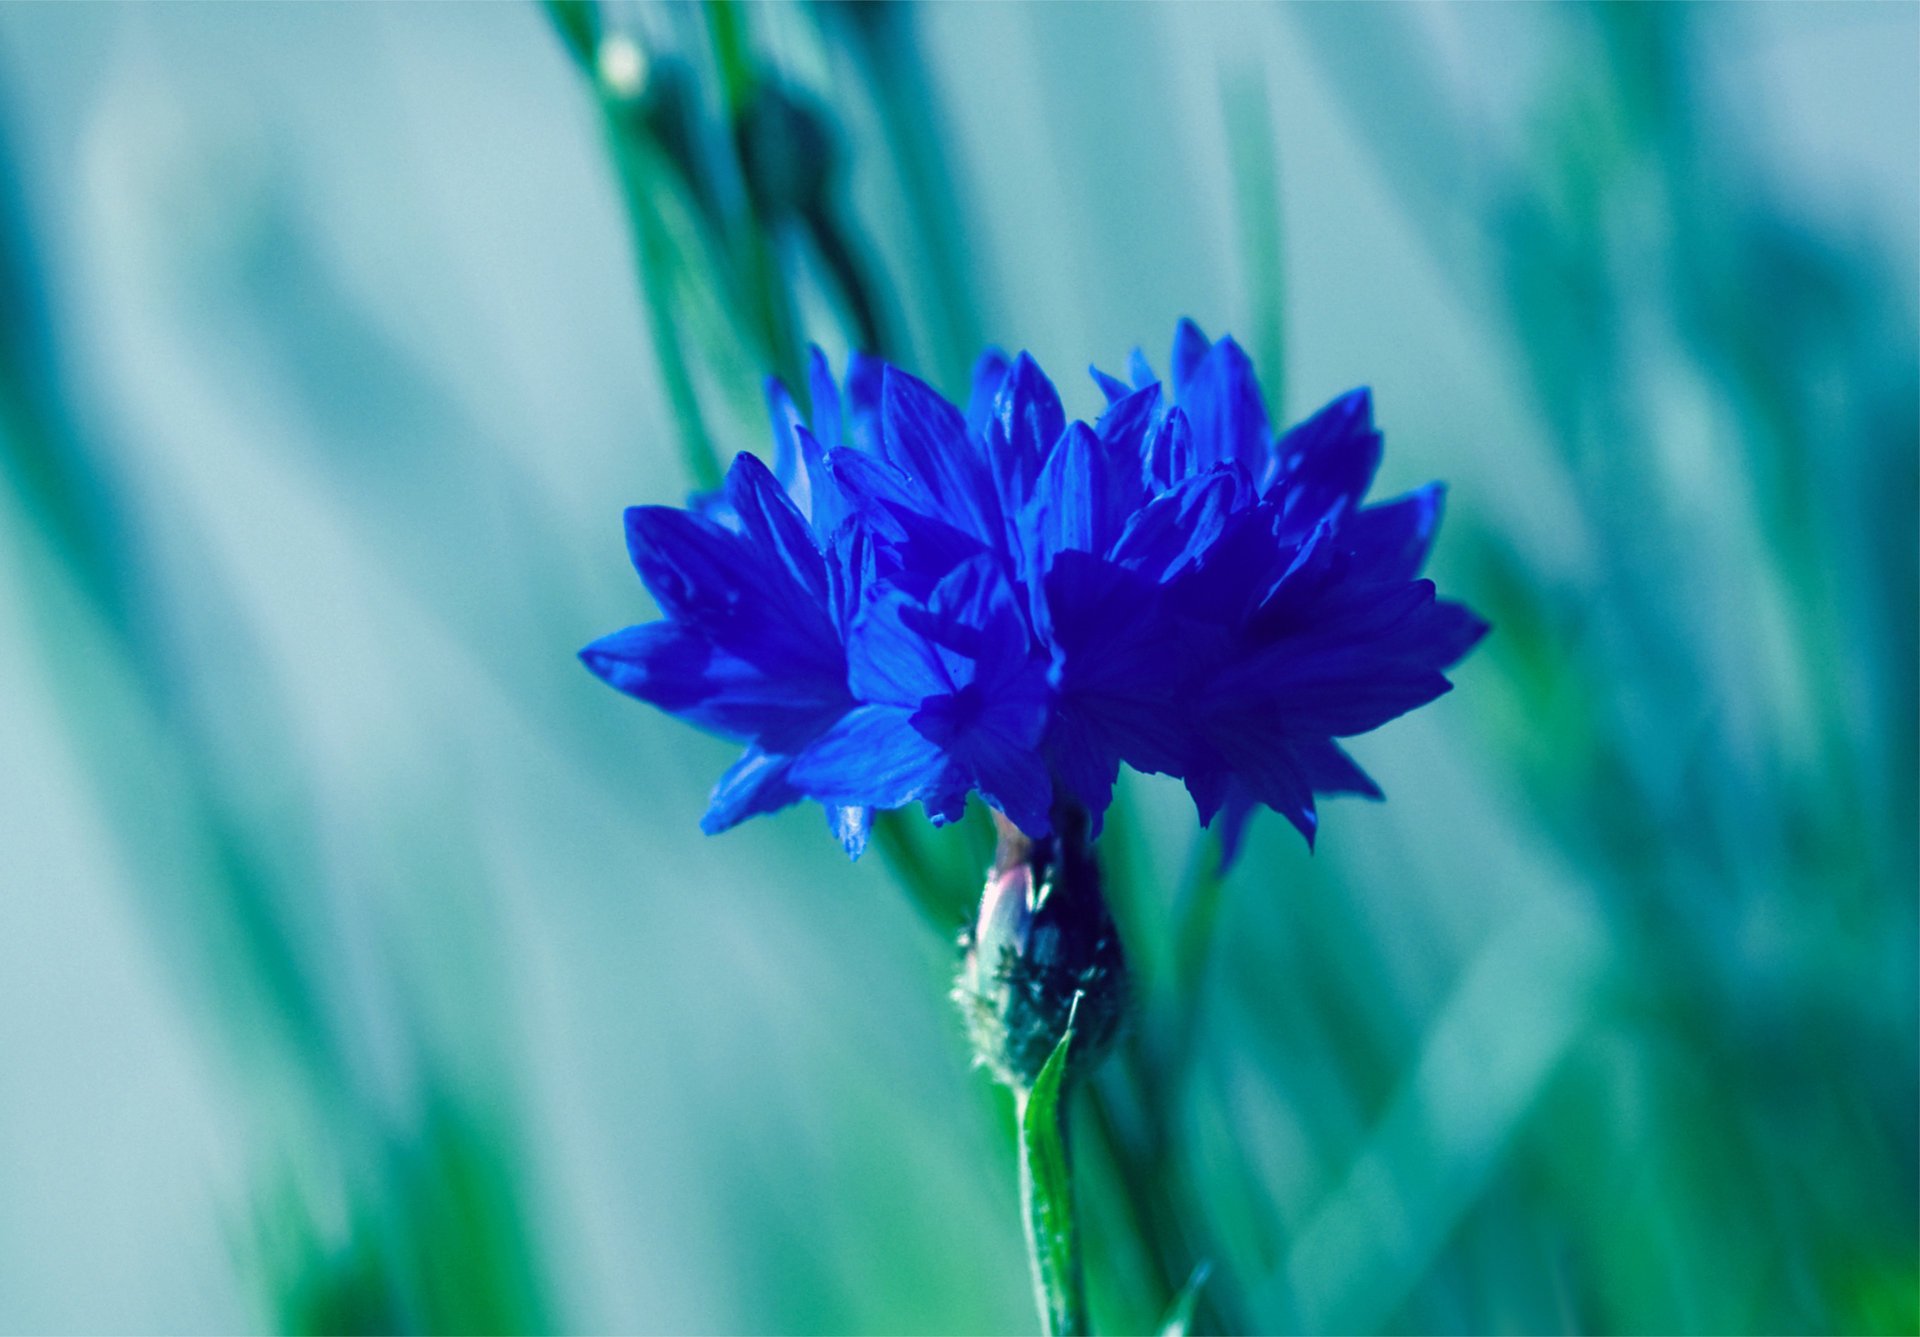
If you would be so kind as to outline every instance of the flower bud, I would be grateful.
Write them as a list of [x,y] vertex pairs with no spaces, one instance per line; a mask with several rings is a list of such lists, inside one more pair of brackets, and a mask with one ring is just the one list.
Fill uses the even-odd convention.
[[1032,841],[1000,817],[1000,849],[985,888],[976,922],[963,938],[964,956],[953,994],[967,1022],[977,1060],[1004,1083],[1018,1090],[1028,1090],[1072,1021],[1075,1036],[1068,1054],[1068,1080],[1089,1071],[1103,1056],[1117,1031],[1127,1000],[1127,972],[1118,934],[1102,893],[1099,865],[1087,836],[1087,816],[1075,808],[1056,816],[1054,836]]

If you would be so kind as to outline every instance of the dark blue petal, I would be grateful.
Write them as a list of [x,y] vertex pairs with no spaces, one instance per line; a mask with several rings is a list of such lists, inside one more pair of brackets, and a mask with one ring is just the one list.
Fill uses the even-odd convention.
[[1490,631],[1490,625],[1463,605],[1452,601],[1436,601],[1431,617],[1422,631],[1422,639],[1430,649],[1431,663],[1440,668],[1450,668],[1466,655]]
[[[1029,837],[1040,838],[1051,834],[1052,778],[1040,750],[1037,729],[1028,737],[998,729],[980,728],[965,735],[956,753],[982,797]],[[1044,705],[1033,716],[1044,722]]]
[[1336,399],[1307,420],[1288,430],[1278,442],[1279,477],[1269,494],[1298,530],[1307,529],[1328,514],[1356,510],[1376,474],[1382,454],[1382,438],[1373,426],[1370,392],[1364,386]]
[[1144,447],[1144,481],[1152,491],[1161,491],[1189,479],[1197,471],[1194,441],[1189,422],[1184,412],[1176,408],[1156,416],[1151,424]]
[[1228,519],[1251,502],[1242,475],[1228,466],[1186,479],[1155,498],[1133,516],[1113,550],[1114,561],[1164,582],[1197,564],[1225,535]]
[[882,453],[881,435],[882,401],[887,365],[871,355],[856,351],[849,358],[845,382],[845,410],[839,447],[854,448],[876,456]]
[[1008,583],[993,557],[982,555],[959,565],[939,582],[928,597],[925,606],[903,605],[900,611],[901,622],[939,650],[954,689],[973,683],[990,694],[1041,671],[1032,657],[1027,625]]
[[1353,571],[1357,578],[1380,581],[1410,580],[1420,574],[1442,518],[1446,487],[1433,483],[1404,496],[1360,509],[1342,525],[1340,543],[1352,554]]
[[1307,740],[1298,745],[1296,758],[1302,774],[1316,794],[1352,794],[1379,800],[1385,797],[1377,785],[1338,744],[1330,740]]
[[[1091,805],[1094,771],[1111,769],[1104,757],[1116,757],[1145,772],[1178,772],[1188,727],[1180,707],[1184,686],[1196,673],[1192,642],[1168,620],[1158,589],[1142,576],[1084,553],[1063,553],[1046,576],[1044,590],[1056,716],[1064,731],[1058,741],[1073,768],[1067,782]],[[1072,760],[1073,751],[1097,747],[1105,755],[1082,766]]]
[[1217,875],[1224,876],[1237,860],[1243,844],[1246,829],[1258,807],[1255,800],[1237,791],[1223,803],[1215,821],[1207,825],[1219,836],[1221,855]]
[[1111,802],[1121,760],[1119,753],[1102,735],[1095,722],[1086,713],[1064,705],[1056,714],[1046,739],[1045,750],[1053,769],[1068,792],[1090,814],[1092,834],[1098,836],[1105,812]]

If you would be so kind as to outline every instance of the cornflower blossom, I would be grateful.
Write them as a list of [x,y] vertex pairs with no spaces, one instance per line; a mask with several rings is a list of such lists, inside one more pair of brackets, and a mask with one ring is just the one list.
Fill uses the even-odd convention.
[[627,547],[663,618],[614,633],[581,651],[585,665],[616,688],[746,747],[717,785],[701,826],[711,834],[806,798],[820,802],[850,855],[863,849],[874,811],[920,802],[936,825],[957,820],[973,791],[1029,838],[1046,838],[1065,804],[1098,830],[1121,765],[1183,779],[1203,825],[1218,824],[1229,860],[1256,805],[1279,811],[1312,843],[1317,827],[1316,795],[1381,793],[1335,740],[1367,732],[1449,690],[1445,674],[1487,631],[1484,622],[1419,576],[1441,518],[1442,485],[1365,505],[1383,451],[1367,389],[1353,390],[1283,433],[1273,429],[1248,357],[1230,337],[1214,342],[1183,321],[1164,382],[1136,351],[1126,381],[1094,371],[1108,404],[1095,423],[1068,422],[1054,386],[1029,356],[982,355],[964,411],[909,374],[856,353],[842,387],[814,350],[804,416],[785,387],[772,382],[773,462],[737,455],[720,491],[684,509],[647,505],[626,511]]

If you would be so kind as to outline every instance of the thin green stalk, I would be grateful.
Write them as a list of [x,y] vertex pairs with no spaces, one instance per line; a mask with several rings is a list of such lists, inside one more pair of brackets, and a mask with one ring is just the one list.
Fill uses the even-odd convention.
[[1072,1021],[1030,1090],[1015,1089],[1016,1113],[1020,1129],[1018,1140],[1019,1183],[1023,1218],[1037,1305],[1046,1337],[1083,1337],[1091,1332],[1085,1295],[1084,1276],[1068,1146],[1066,1061],[1073,1034]]
[[648,328],[687,469],[701,491],[716,490],[722,482],[719,452],[706,429],[694,383],[679,341],[670,289],[675,280],[673,246],[662,221],[648,202],[655,163],[617,120],[613,108],[606,109],[611,151],[618,171],[633,238]]

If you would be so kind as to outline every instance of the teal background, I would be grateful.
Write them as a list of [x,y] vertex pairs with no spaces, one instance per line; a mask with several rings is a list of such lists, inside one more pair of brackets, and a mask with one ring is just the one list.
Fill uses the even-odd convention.
[[[662,330],[684,349],[719,450],[764,449],[752,319],[713,305],[699,227],[679,214],[685,272],[635,265],[629,208],[675,208],[669,187],[622,185],[593,91],[534,5],[0,8],[0,1276],[0,1329],[11,1331],[1026,1331],[1033,1325],[1002,1100],[971,1070],[945,988],[956,955],[874,856],[850,868],[809,808],[704,839],[695,824],[730,749],[601,688],[572,658],[589,638],[653,614],[621,551],[622,506],[683,499],[691,483],[659,368]],[[1433,574],[1496,624],[1449,697],[1353,746],[1390,801],[1326,803],[1318,855],[1268,816],[1223,890],[1202,966],[1180,971],[1192,808],[1164,779],[1130,781],[1121,918],[1147,987],[1141,1042],[1169,1063],[1157,1177],[1205,1230],[1221,1302],[1273,1331],[1916,1331],[1916,1291],[1916,463],[1920,456],[1920,10],[1911,5],[932,5],[898,16],[905,59],[869,63],[837,11],[607,6],[603,22],[666,62],[683,55],[715,116],[725,75],[705,53],[715,12],[740,19],[753,59],[828,110],[844,153],[843,205],[909,363],[953,391],[975,341],[1032,349],[1081,415],[1099,404],[1082,366],[1164,354],[1177,317],[1242,337],[1288,419],[1368,383],[1388,442],[1379,496],[1444,477],[1453,487]],[[1127,1225],[1125,1174],[1089,1157],[1082,1189],[1101,1330],[1148,1327],[1161,1301]],[[840,358],[853,336],[816,261],[779,228],[765,244],[800,326]],[[981,859],[963,835],[928,848],[963,883]]]

